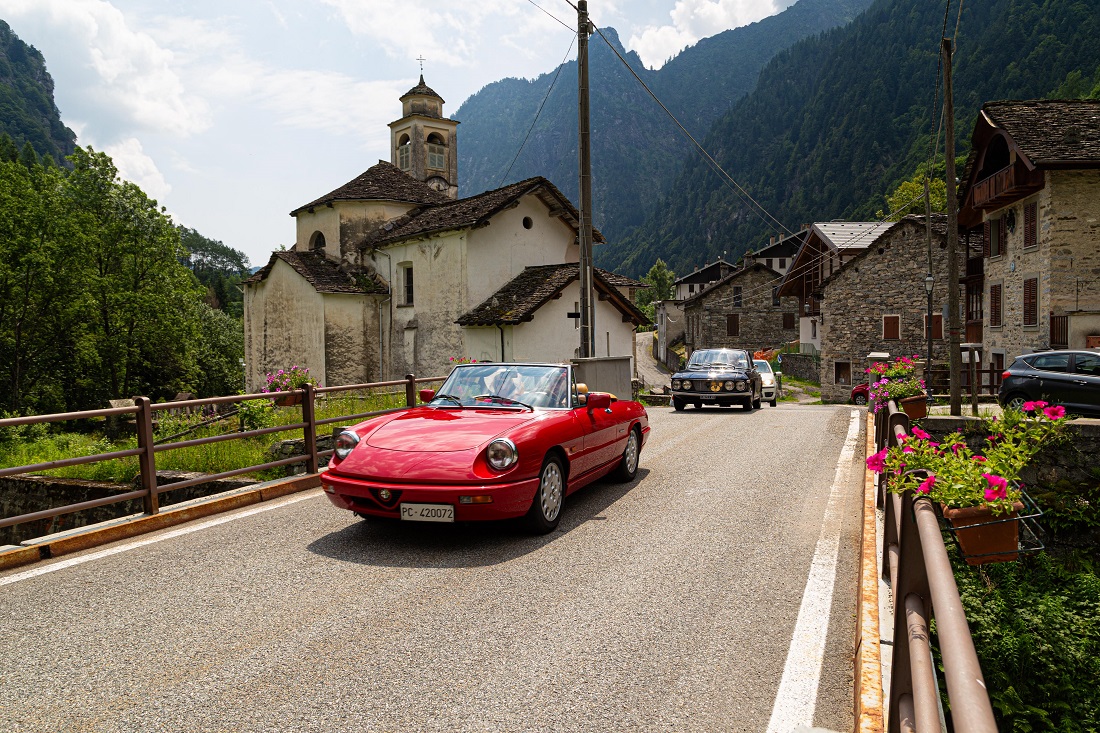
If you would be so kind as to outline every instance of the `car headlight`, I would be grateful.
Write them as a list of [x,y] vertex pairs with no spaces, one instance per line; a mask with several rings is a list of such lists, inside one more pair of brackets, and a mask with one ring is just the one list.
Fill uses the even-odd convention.
[[490,443],[486,451],[486,457],[490,466],[496,470],[504,470],[515,464],[518,459],[518,452],[515,445],[511,440],[504,438],[498,438]]
[[747,387],[747,383],[744,381],[737,381],[736,386],[738,391],[743,391],[748,388]]
[[342,460],[346,458],[359,442],[360,438],[356,433],[350,430],[344,430],[338,436],[335,443],[335,453],[338,458]]
[[691,380],[681,380],[681,388],[684,390],[691,390],[692,386]]
[[681,384],[679,380],[675,379],[671,381],[671,388],[674,389],[680,389]]
[[726,380],[728,381],[724,382],[724,386],[725,390],[729,391],[733,391],[734,387],[734,382],[732,381]]

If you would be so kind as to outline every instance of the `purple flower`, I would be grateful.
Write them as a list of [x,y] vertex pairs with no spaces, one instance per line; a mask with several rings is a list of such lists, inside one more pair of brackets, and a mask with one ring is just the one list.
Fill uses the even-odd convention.
[[936,479],[934,475],[927,478],[918,486],[917,491],[919,493],[925,494],[925,495],[929,494],[931,490],[934,485]]
[[993,501],[1006,498],[1007,494],[1007,480],[999,475],[984,473],[981,475],[987,480],[988,486],[985,490],[985,498],[987,502]]

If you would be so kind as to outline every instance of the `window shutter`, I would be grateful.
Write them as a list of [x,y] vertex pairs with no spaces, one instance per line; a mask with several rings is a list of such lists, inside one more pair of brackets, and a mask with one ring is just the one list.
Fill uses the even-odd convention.
[[990,322],[990,326],[1001,326],[1001,302],[1002,284],[996,284],[990,286],[990,313],[989,318]]
[[883,338],[886,340],[896,340],[900,339],[900,316],[896,315],[883,315]]
[[795,314],[791,313],[783,313],[783,329],[795,329]]
[[991,256],[991,225],[989,221],[985,221],[983,224],[983,257],[988,258]]
[[1038,324],[1037,278],[1031,278],[1024,281],[1024,301],[1023,306],[1024,326],[1034,326]]
[[1037,203],[1031,203],[1024,206],[1024,230],[1025,240],[1024,244],[1025,248],[1029,247],[1033,247],[1037,245]]
[[727,336],[735,337],[739,335],[739,314],[727,314]]

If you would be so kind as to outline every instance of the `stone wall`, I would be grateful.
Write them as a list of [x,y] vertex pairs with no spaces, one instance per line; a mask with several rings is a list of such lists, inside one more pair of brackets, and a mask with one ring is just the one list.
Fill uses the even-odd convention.
[[[61,479],[43,476],[16,476],[0,478],[0,516],[10,517],[103,498],[132,491],[140,486],[73,479]],[[137,498],[56,517],[29,522],[0,529],[0,545],[13,544],[54,533],[143,512],[143,499]],[[160,506],[166,506],[254,484],[256,480],[233,478],[206,482],[160,494]],[[158,474],[158,485],[162,486],[196,477],[203,474],[161,470]]]
[[[685,332],[685,342],[689,353],[699,348],[738,348],[752,351],[776,347],[797,338],[797,297],[782,297],[778,305],[773,304],[772,289],[780,284],[781,276],[775,271],[760,265],[752,265],[729,276],[698,296],[684,302],[684,312],[688,327]],[[738,335],[728,335],[728,315],[739,314]],[[791,314],[792,329],[784,329],[784,314]],[[735,290],[740,287],[741,305],[735,305]]]
[[[926,229],[923,220],[906,218],[885,232],[860,255],[824,283],[821,310],[821,358],[819,375],[822,399],[826,402],[847,402],[853,385],[866,380],[867,355],[872,352],[887,352],[893,357],[919,355],[923,358],[927,350],[925,323],[928,306],[924,280],[928,270]],[[946,299],[947,269],[945,223],[933,218],[933,314],[942,314]],[[899,339],[884,339],[884,316],[899,316]],[[946,341],[942,338],[933,341],[933,361],[942,361],[947,359]],[[961,255],[959,265],[965,269],[965,255]]]
[[783,354],[779,370],[786,376],[809,382],[817,382],[819,375],[819,360],[816,356],[808,354]]

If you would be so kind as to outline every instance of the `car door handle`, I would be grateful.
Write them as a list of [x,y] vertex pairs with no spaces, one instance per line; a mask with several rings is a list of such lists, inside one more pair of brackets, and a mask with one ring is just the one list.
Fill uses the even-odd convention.
[[1089,381],[1085,380],[1073,380],[1073,383],[1079,385],[1087,385]]

